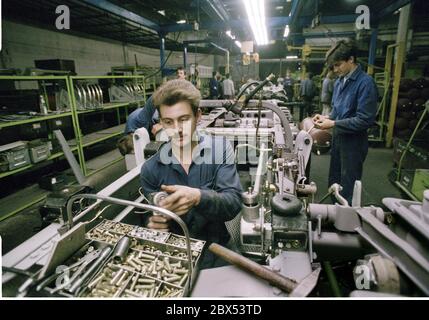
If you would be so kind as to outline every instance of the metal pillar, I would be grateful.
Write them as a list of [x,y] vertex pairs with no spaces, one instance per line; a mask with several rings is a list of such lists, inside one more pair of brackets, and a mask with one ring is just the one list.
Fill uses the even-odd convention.
[[187,54],[188,48],[187,44],[184,44],[183,55],[183,66],[186,71],[187,65]]
[[378,34],[378,26],[372,29],[369,51],[368,64],[367,74],[372,75],[374,74],[374,66],[376,55],[377,38]]
[[160,36],[160,61],[161,75],[163,79],[164,82],[165,80],[165,74],[164,70],[165,64],[165,35],[163,34],[159,34]]
[[406,53],[406,46],[408,30],[409,21],[411,13],[411,8],[410,4],[409,4],[401,8],[398,27],[397,40],[396,60],[393,78],[393,87],[391,101],[391,105],[387,130],[386,143],[386,147],[392,147],[393,134],[395,122],[400,82],[402,73],[402,69],[404,60]]

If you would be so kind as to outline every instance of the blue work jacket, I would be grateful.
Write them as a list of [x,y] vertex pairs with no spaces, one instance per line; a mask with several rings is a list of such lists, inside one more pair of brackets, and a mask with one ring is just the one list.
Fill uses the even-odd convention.
[[133,111],[128,117],[126,124],[125,130],[124,134],[132,133],[136,130],[143,127],[147,130],[150,135],[152,126],[159,121],[159,117],[158,112],[153,103],[151,96],[146,102],[144,108],[139,108]]
[[332,103],[332,111],[330,115],[330,119],[335,120],[335,131],[339,134],[347,134],[360,133],[364,132],[374,124],[377,111],[377,107],[378,91],[375,83],[372,77],[366,74],[359,64],[357,68],[344,83],[343,77],[336,80],[334,87]]
[[[241,210],[241,197],[242,189],[234,160],[234,152],[230,142],[223,137],[215,137],[207,135],[200,135],[198,145],[193,152],[193,161],[187,174],[177,159],[172,155],[171,142],[166,143],[156,154],[146,161],[142,167],[140,179],[144,194],[147,198],[151,193],[160,191],[162,185],[183,185],[201,189],[201,202],[181,217],[188,226],[191,237],[207,241],[209,243],[215,242],[222,245],[226,245],[230,238],[224,222],[232,220]],[[182,233],[175,223],[169,231],[175,233]],[[210,267],[210,261],[205,261],[204,267]],[[209,255],[208,260],[215,259]]]

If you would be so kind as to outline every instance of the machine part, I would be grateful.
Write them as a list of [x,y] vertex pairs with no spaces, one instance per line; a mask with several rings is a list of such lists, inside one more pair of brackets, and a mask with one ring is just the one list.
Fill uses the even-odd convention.
[[429,240],[429,190],[425,190],[423,193],[423,199],[422,203],[411,201],[399,199],[391,198],[385,198],[382,200],[383,204],[393,212],[397,214],[428,240]]
[[126,87],[113,85],[109,88],[109,98],[111,102],[125,102],[134,101],[135,97],[129,91]]
[[345,206],[349,206],[348,202],[345,198],[341,196],[340,191],[342,191],[342,187],[339,184],[335,183],[332,185],[331,185],[328,191],[334,195],[336,199],[341,205]]
[[305,118],[299,125],[300,129],[308,133],[312,138],[313,142],[312,151],[319,155],[327,152],[330,150],[332,138],[332,134],[327,130],[320,129],[316,128],[313,122],[312,118]]
[[34,163],[38,163],[40,162],[48,159],[51,153],[50,152],[49,145],[47,142],[43,142],[40,140],[33,140],[28,143],[29,152],[31,160]]
[[310,262],[313,263],[314,256],[313,247],[312,226],[312,222],[310,221],[308,221],[308,246],[309,252]]
[[150,144],[150,139],[148,131],[144,128],[139,128],[134,132],[133,137],[134,150],[135,154],[136,162],[137,166],[138,166],[144,163],[146,158],[145,157],[144,152],[146,145]]
[[[78,194],[82,194],[90,191],[90,188],[86,186],[75,185],[71,185],[60,190],[51,192],[52,193],[48,194],[44,203],[39,209],[40,214],[44,222],[49,223],[53,221],[58,220],[62,223],[67,221],[66,211],[67,205],[68,200],[73,196]],[[72,212],[73,216],[75,216],[85,209],[88,204],[87,201],[78,201],[73,203],[72,208]]]
[[289,297],[307,297],[313,290],[316,286],[318,281],[321,269],[321,267],[318,267],[309,275],[303,280],[299,282],[295,289],[289,294]]
[[393,261],[376,254],[374,255],[367,255],[364,259],[358,260],[353,275],[354,275],[355,283],[359,283],[359,278],[363,273],[359,270],[364,270],[363,275],[369,287],[364,289],[393,294],[400,294],[400,276],[397,268]]
[[17,169],[30,164],[30,157],[29,152],[27,146],[27,142],[23,141],[19,141],[1,146],[0,147],[0,162],[3,165],[0,167],[0,171],[5,171]]
[[283,195],[279,194],[276,195],[272,198],[271,203],[272,213],[275,215],[285,217],[292,216],[296,216],[300,214],[302,207],[302,202],[295,196],[290,194],[284,193]]
[[[262,103],[262,108],[271,110],[279,117],[281,125],[284,131],[281,136],[284,136],[286,152],[287,151],[291,152],[293,149],[293,137],[292,132],[290,128],[289,122],[284,112],[277,106],[275,101],[271,100],[270,101],[264,100]],[[207,107],[211,107],[215,108],[222,107],[239,115],[242,110],[241,102],[237,102],[233,105],[231,105],[231,101],[227,100],[200,100],[200,108]],[[260,102],[258,100],[252,100],[247,103],[246,108],[256,108]]]
[[86,96],[84,96],[81,89],[79,85],[75,85],[74,88],[75,93],[77,94],[76,100],[78,107],[77,105],[78,110],[85,110],[86,105],[86,101],[85,100]]
[[167,197],[168,197],[169,194],[167,192],[161,191],[162,192],[157,192],[151,195],[153,205],[158,206],[160,206],[160,202]]
[[79,165],[76,160],[64,136],[61,131],[62,130],[54,130],[54,133],[60,144],[64,153],[64,155],[69,163],[74,174],[77,180],[80,185],[85,185],[85,181],[86,181],[85,177],[84,177]]
[[317,254],[317,261],[337,261],[339,260],[344,261],[355,260],[360,258],[366,254],[373,252],[373,248],[369,245],[358,235],[354,234],[330,232],[321,232],[320,235],[313,231],[312,238],[313,251]]
[[310,184],[298,184],[297,187],[297,193],[300,195],[315,195],[317,192],[317,186],[315,182],[311,182]]
[[250,223],[255,222],[258,220],[259,216],[259,212],[260,206],[258,202],[258,194],[250,189],[246,192],[242,193],[242,199],[243,205],[242,212],[242,216],[245,221]]
[[361,227],[357,228],[357,232],[367,241],[382,254],[386,257],[392,259],[399,269],[411,279],[417,287],[418,287],[427,295],[429,295],[429,277],[427,276],[429,273],[429,261],[426,256],[417,251],[413,246],[406,241],[402,239],[365,209],[359,209],[357,212],[362,222]]
[[147,159],[148,159],[158,152],[161,147],[161,146],[165,144],[165,141],[151,141],[145,145],[144,150],[144,158]]
[[122,263],[126,257],[130,248],[131,243],[131,239],[130,238],[125,236],[121,240],[120,239],[116,245],[112,255],[113,256],[113,260],[117,263]]
[[288,293],[292,292],[296,288],[297,284],[295,281],[282,276],[258,264],[257,263],[238,254],[233,251],[214,243],[209,246],[209,250],[216,255],[220,257],[226,261],[254,274],[263,279],[267,281],[271,284],[281,289]]
[[299,173],[298,182],[302,184],[306,181],[306,169],[308,162],[310,158],[311,150],[312,150],[313,138],[309,134],[304,131],[300,131],[297,135],[295,141],[295,153],[297,154],[299,161]]
[[[324,223],[327,224],[334,224],[337,230],[348,232],[355,232],[356,227],[360,226],[360,221],[358,215],[356,211],[359,208],[346,207],[338,204],[332,205],[317,204],[311,203],[307,207],[307,211],[309,216],[311,220],[315,220],[320,221],[320,224]],[[372,207],[363,207],[380,221],[384,223],[385,215],[381,208],[370,206]],[[322,226],[318,226],[319,229]]]
[[68,291],[72,293],[76,292],[77,290],[81,288],[82,285],[96,273],[98,268],[107,260],[112,250],[109,246],[103,249],[99,255],[99,256],[88,269],[78,280],[74,282]]
[[50,292],[53,294],[61,290],[63,290],[71,286],[86,269],[92,262],[100,256],[101,251],[99,250],[94,250],[96,251],[91,251],[89,252],[83,257],[75,263],[71,265],[64,269],[63,268],[63,272],[66,272],[74,269],[77,268],[77,269],[69,279],[65,281],[62,285],[58,286],[57,286]]

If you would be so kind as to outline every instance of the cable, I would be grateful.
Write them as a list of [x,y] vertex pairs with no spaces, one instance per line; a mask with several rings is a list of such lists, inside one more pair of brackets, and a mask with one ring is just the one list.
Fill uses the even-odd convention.
[[256,85],[260,83],[258,81],[254,81],[252,82],[247,84],[241,89],[236,98],[237,101],[243,94],[251,85]]

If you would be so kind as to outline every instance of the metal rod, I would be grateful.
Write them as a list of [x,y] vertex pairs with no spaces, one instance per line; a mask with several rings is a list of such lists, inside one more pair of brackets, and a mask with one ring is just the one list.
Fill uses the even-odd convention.
[[292,292],[296,288],[297,284],[294,280],[285,277],[268,269],[249,259],[233,251],[226,248],[215,243],[213,243],[209,246],[209,250],[226,261],[230,263],[234,264],[241,268],[250,272],[267,281],[271,284],[283,290],[288,293]]

